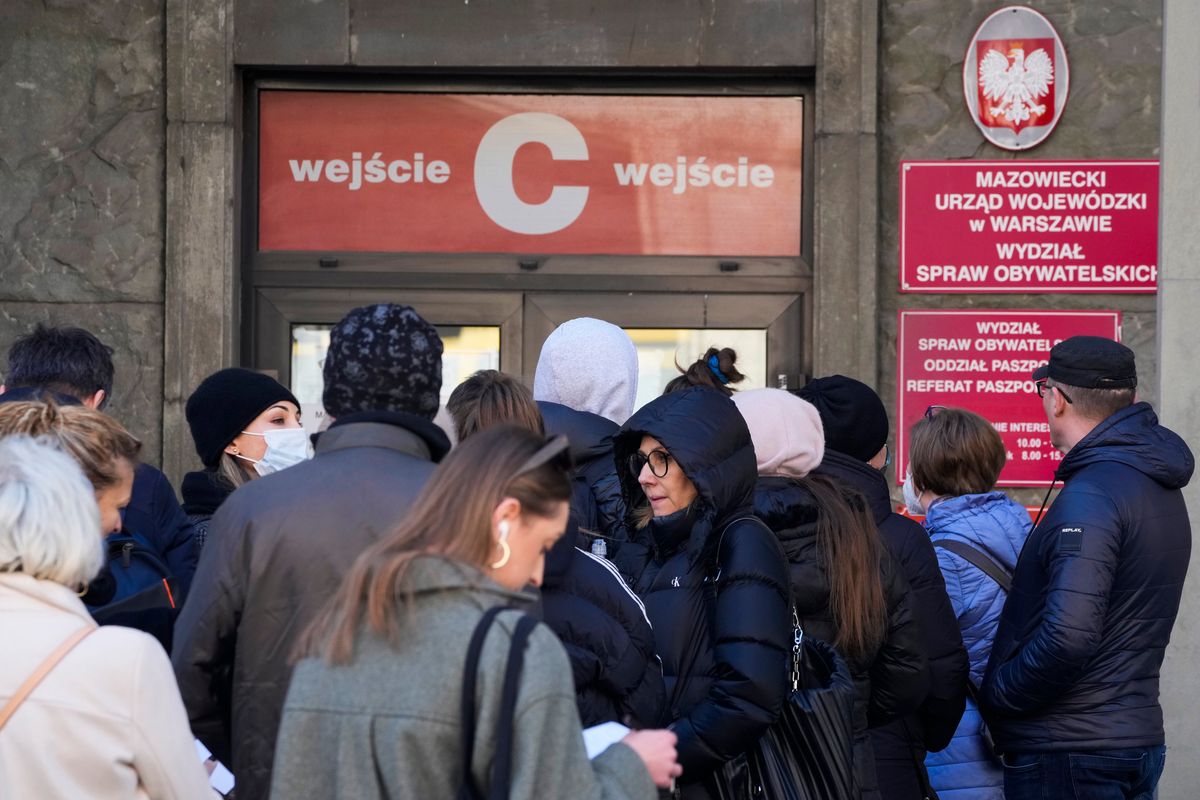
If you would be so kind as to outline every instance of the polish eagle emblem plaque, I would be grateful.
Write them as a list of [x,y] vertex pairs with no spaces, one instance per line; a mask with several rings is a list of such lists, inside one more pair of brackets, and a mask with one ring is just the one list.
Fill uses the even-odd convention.
[[1011,150],[1025,150],[1038,144],[1050,134],[1062,113],[1068,91],[1068,65],[1062,43],[1050,22],[1037,12],[1025,7],[1008,7],[993,13],[980,27],[969,47],[963,67],[964,95],[974,121],[986,138],[999,147]]

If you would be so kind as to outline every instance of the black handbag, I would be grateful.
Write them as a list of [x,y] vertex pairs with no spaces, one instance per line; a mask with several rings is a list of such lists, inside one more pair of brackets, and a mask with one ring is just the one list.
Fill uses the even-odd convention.
[[848,666],[831,645],[804,634],[793,608],[794,642],[792,653],[791,690],[779,718],[749,751],[727,763],[705,783],[710,795],[721,800],[849,800],[859,795],[853,762],[854,749],[853,710],[855,690]]
[[488,791],[485,796],[476,785],[472,771],[476,725],[476,688],[480,657],[487,633],[498,614],[507,609],[501,605],[487,610],[478,624],[470,641],[465,664],[461,710],[461,740],[462,760],[458,800],[508,800],[511,781],[514,734],[513,727],[517,693],[526,642],[537,623],[531,616],[523,615],[517,624],[511,640],[501,697],[501,702],[494,739],[496,749],[489,778]]

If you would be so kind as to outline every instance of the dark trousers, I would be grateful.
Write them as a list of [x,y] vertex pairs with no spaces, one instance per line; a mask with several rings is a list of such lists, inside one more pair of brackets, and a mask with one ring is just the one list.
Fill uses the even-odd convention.
[[1010,753],[1004,756],[1005,800],[1152,800],[1165,763],[1165,746],[1082,752]]

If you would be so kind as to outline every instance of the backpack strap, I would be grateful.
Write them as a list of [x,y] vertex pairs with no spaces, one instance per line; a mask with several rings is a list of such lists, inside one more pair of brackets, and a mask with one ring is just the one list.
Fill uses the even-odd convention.
[[511,786],[512,770],[512,758],[515,736],[514,725],[517,695],[527,641],[538,621],[527,615],[522,615],[513,634],[507,663],[495,738],[496,750],[490,781],[489,800],[507,800]]
[[[526,643],[538,621],[523,613],[516,626],[510,642],[495,736],[496,749],[490,773],[488,800],[507,800],[511,783],[516,702]],[[475,629],[468,648],[463,687],[461,733],[461,744],[463,756],[459,798],[477,800],[483,797],[475,783],[472,771],[473,749],[477,723],[475,700],[480,657],[487,634],[498,615],[510,608],[503,606],[494,606],[486,611]]]
[[475,700],[479,662],[484,641],[491,626],[498,614],[506,608],[502,606],[494,606],[486,611],[477,625],[470,641],[465,662],[461,708],[461,749],[463,756],[460,780],[460,798],[477,798],[481,797],[475,784],[472,769],[476,722]]
[[0,711],[0,730],[4,726],[27,698],[61,661],[85,638],[97,629],[89,624],[79,629],[59,645],[36,669],[17,690]]
[[941,539],[934,542],[934,547],[944,549],[961,557],[991,578],[1006,594],[1011,591],[1012,583],[1012,577],[1011,573],[983,551],[962,541]]

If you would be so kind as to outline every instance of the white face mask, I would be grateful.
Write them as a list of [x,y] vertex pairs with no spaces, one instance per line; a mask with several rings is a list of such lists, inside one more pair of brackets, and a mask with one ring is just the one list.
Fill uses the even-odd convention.
[[259,475],[264,476],[298,464],[312,457],[312,449],[307,431],[302,428],[270,430],[264,433],[242,431],[242,434],[265,437],[266,450],[262,459],[255,461],[240,455],[238,457],[251,462]]
[[905,504],[909,513],[918,516],[926,514],[926,510],[921,501],[913,481],[911,470],[909,470],[906,475],[903,485],[903,493]]

